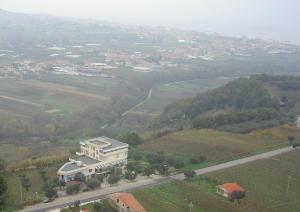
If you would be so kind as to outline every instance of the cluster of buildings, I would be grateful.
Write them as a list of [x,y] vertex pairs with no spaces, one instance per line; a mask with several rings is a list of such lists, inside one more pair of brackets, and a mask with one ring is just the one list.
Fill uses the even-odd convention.
[[[134,36],[134,40],[126,41],[113,38],[105,43],[82,43],[82,45],[58,47],[54,45],[50,47],[45,44],[36,44],[34,51],[37,56],[31,55],[26,52],[21,52],[22,57],[16,56],[6,59],[8,50],[0,50],[0,61],[13,61],[13,64],[3,63],[8,65],[0,65],[0,76],[23,76],[31,73],[50,72],[54,74],[62,74],[92,76],[103,76],[97,74],[97,72],[110,69],[126,67],[139,71],[140,67],[146,69],[141,72],[148,72],[148,70],[160,70],[168,67],[173,68],[178,66],[182,60],[194,60],[194,59],[210,61],[223,56],[233,56],[246,57],[255,56],[256,52],[268,54],[288,54],[300,51],[300,47],[296,45],[285,44],[276,42],[266,42],[262,40],[242,38],[235,38],[227,37],[215,34],[207,34],[188,31],[184,31],[168,29],[140,28],[126,28],[123,33]],[[99,61],[90,61],[92,58],[99,58]],[[60,64],[61,65],[55,65],[51,68],[51,64]],[[77,64],[76,68],[69,68]],[[26,57],[27,53],[30,63]],[[53,68],[54,66],[59,67],[58,69]],[[116,46],[117,41],[120,45]]]

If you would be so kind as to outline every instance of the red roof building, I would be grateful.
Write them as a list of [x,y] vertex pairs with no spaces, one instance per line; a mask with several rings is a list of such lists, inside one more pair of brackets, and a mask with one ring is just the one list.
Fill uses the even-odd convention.
[[111,195],[110,196],[111,203],[113,203],[113,205],[118,211],[131,212],[146,212],[145,208],[136,200],[132,194],[128,193],[115,193]]
[[217,193],[229,199],[232,199],[233,198],[233,194],[236,192],[241,192],[245,193],[245,189],[240,186],[239,184],[235,183],[224,183],[226,184],[218,185],[217,188]]

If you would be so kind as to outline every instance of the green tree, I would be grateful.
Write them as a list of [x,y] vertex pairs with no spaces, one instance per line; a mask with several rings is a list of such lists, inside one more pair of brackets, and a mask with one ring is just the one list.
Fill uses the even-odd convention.
[[5,161],[4,160],[0,158],[0,173],[4,172],[5,168]]
[[112,168],[109,175],[107,179],[107,182],[110,184],[114,184],[121,180],[122,170],[118,168]]
[[186,170],[185,172],[184,170],[184,175],[186,179],[190,179],[196,175],[196,172],[193,170]]
[[293,136],[288,136],[288,141],[290,146],[293,146],[295,139],[295,137]]
[[145,176],[149,176],[155,173],[153,172],[155,171],[152,166],[147,166],[146,168],[145,166],[144,173]]
[[0,176],[0,196],[1,196],[6,192],[7,188],[7,183],[3,176],[1,174]]
[[100,181],[96,179],[92,179],[88,180],[86,184],[90,189],[94,189],[100,186]]
[[67,185],[66,189],[66,193],[69,194],[71,194],[78,193],[80,189],[80,186],[78,185]]
[[123,137],[122,135],[121,140],[122,141],[132,146],[137,146],[135,145],[141,144],[143,143],[143,139],[141,137],[140,138],[138,134],[131,132],[126,133]]
[[45,194],[46,197],[48,198],[52,198],[56,196],[57,195],[57,191],[53,188],[54,187],[48,184],[45,184],[44,188]]
[[2,209],[2,205],[3,207],[5,201],[3,195],[7,190],[7,183],[3,176],[1,174],[0,177],[0,209]]
[[231,196],[232,200],[237,200],[238,202],[238,204],[240,204],[240,200],[244,198],[245,198],[245,192],[243,191],[236,191],[232,193]]

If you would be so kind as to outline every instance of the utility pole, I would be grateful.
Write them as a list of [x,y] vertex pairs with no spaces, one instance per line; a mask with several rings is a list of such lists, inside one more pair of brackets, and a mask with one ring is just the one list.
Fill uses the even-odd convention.
[[22,188],[22,184],[20,182],[20,192],[21,204],[23,204],[23,195]]
[[191,201],[188,206],[189,206],[189,212],[192,212],[193,204]]
[[286,192],[288,195],[290,187],[291,176],[289,175],[288,175],[287,187]]

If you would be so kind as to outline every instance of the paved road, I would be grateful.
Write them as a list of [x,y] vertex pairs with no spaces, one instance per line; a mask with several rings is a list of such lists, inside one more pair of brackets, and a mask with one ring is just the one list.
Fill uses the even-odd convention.
[[[122,185],[105,188],[100,190],[83,193],[71,196],[63,197],[58,199],[53,202],[45,204],[42,203],[34,206],[25,208],[22,212],[41,212],[59,208],[63,208],[75,202],[73,201],[80,200],[82,203],[105,198],[106,195],[116,192],[124,191],[128,191],[136,189],[140,189],[149,186],[153,186],[172,181],[173,180],[184,180],[184,174],[178,174],[168,177],[159,177],[155,179],[145,179],[138,181]],[[289,152],[295,150],[291,147],[286,147],[280,149],[260,154],[224,163],[201,169],[196,170],[197,175],[205,174],[232,167],[252,162],[257,160],[264,159],[272,157]]]
[[[287,147],[283,148],[268,152],[252,156],[236,160],[223,163],[205,168],[200,169],[196,170],[196,174],[199,175],[205,174],[232,167],[248,163],[258,160],[263,159],[269,158],[282,154],[295,150],[291,147]],[[183,174],[180,174],[176,175],[170,177],[173,179],[178,180],[182,180],[184,179],[184,175]]]

